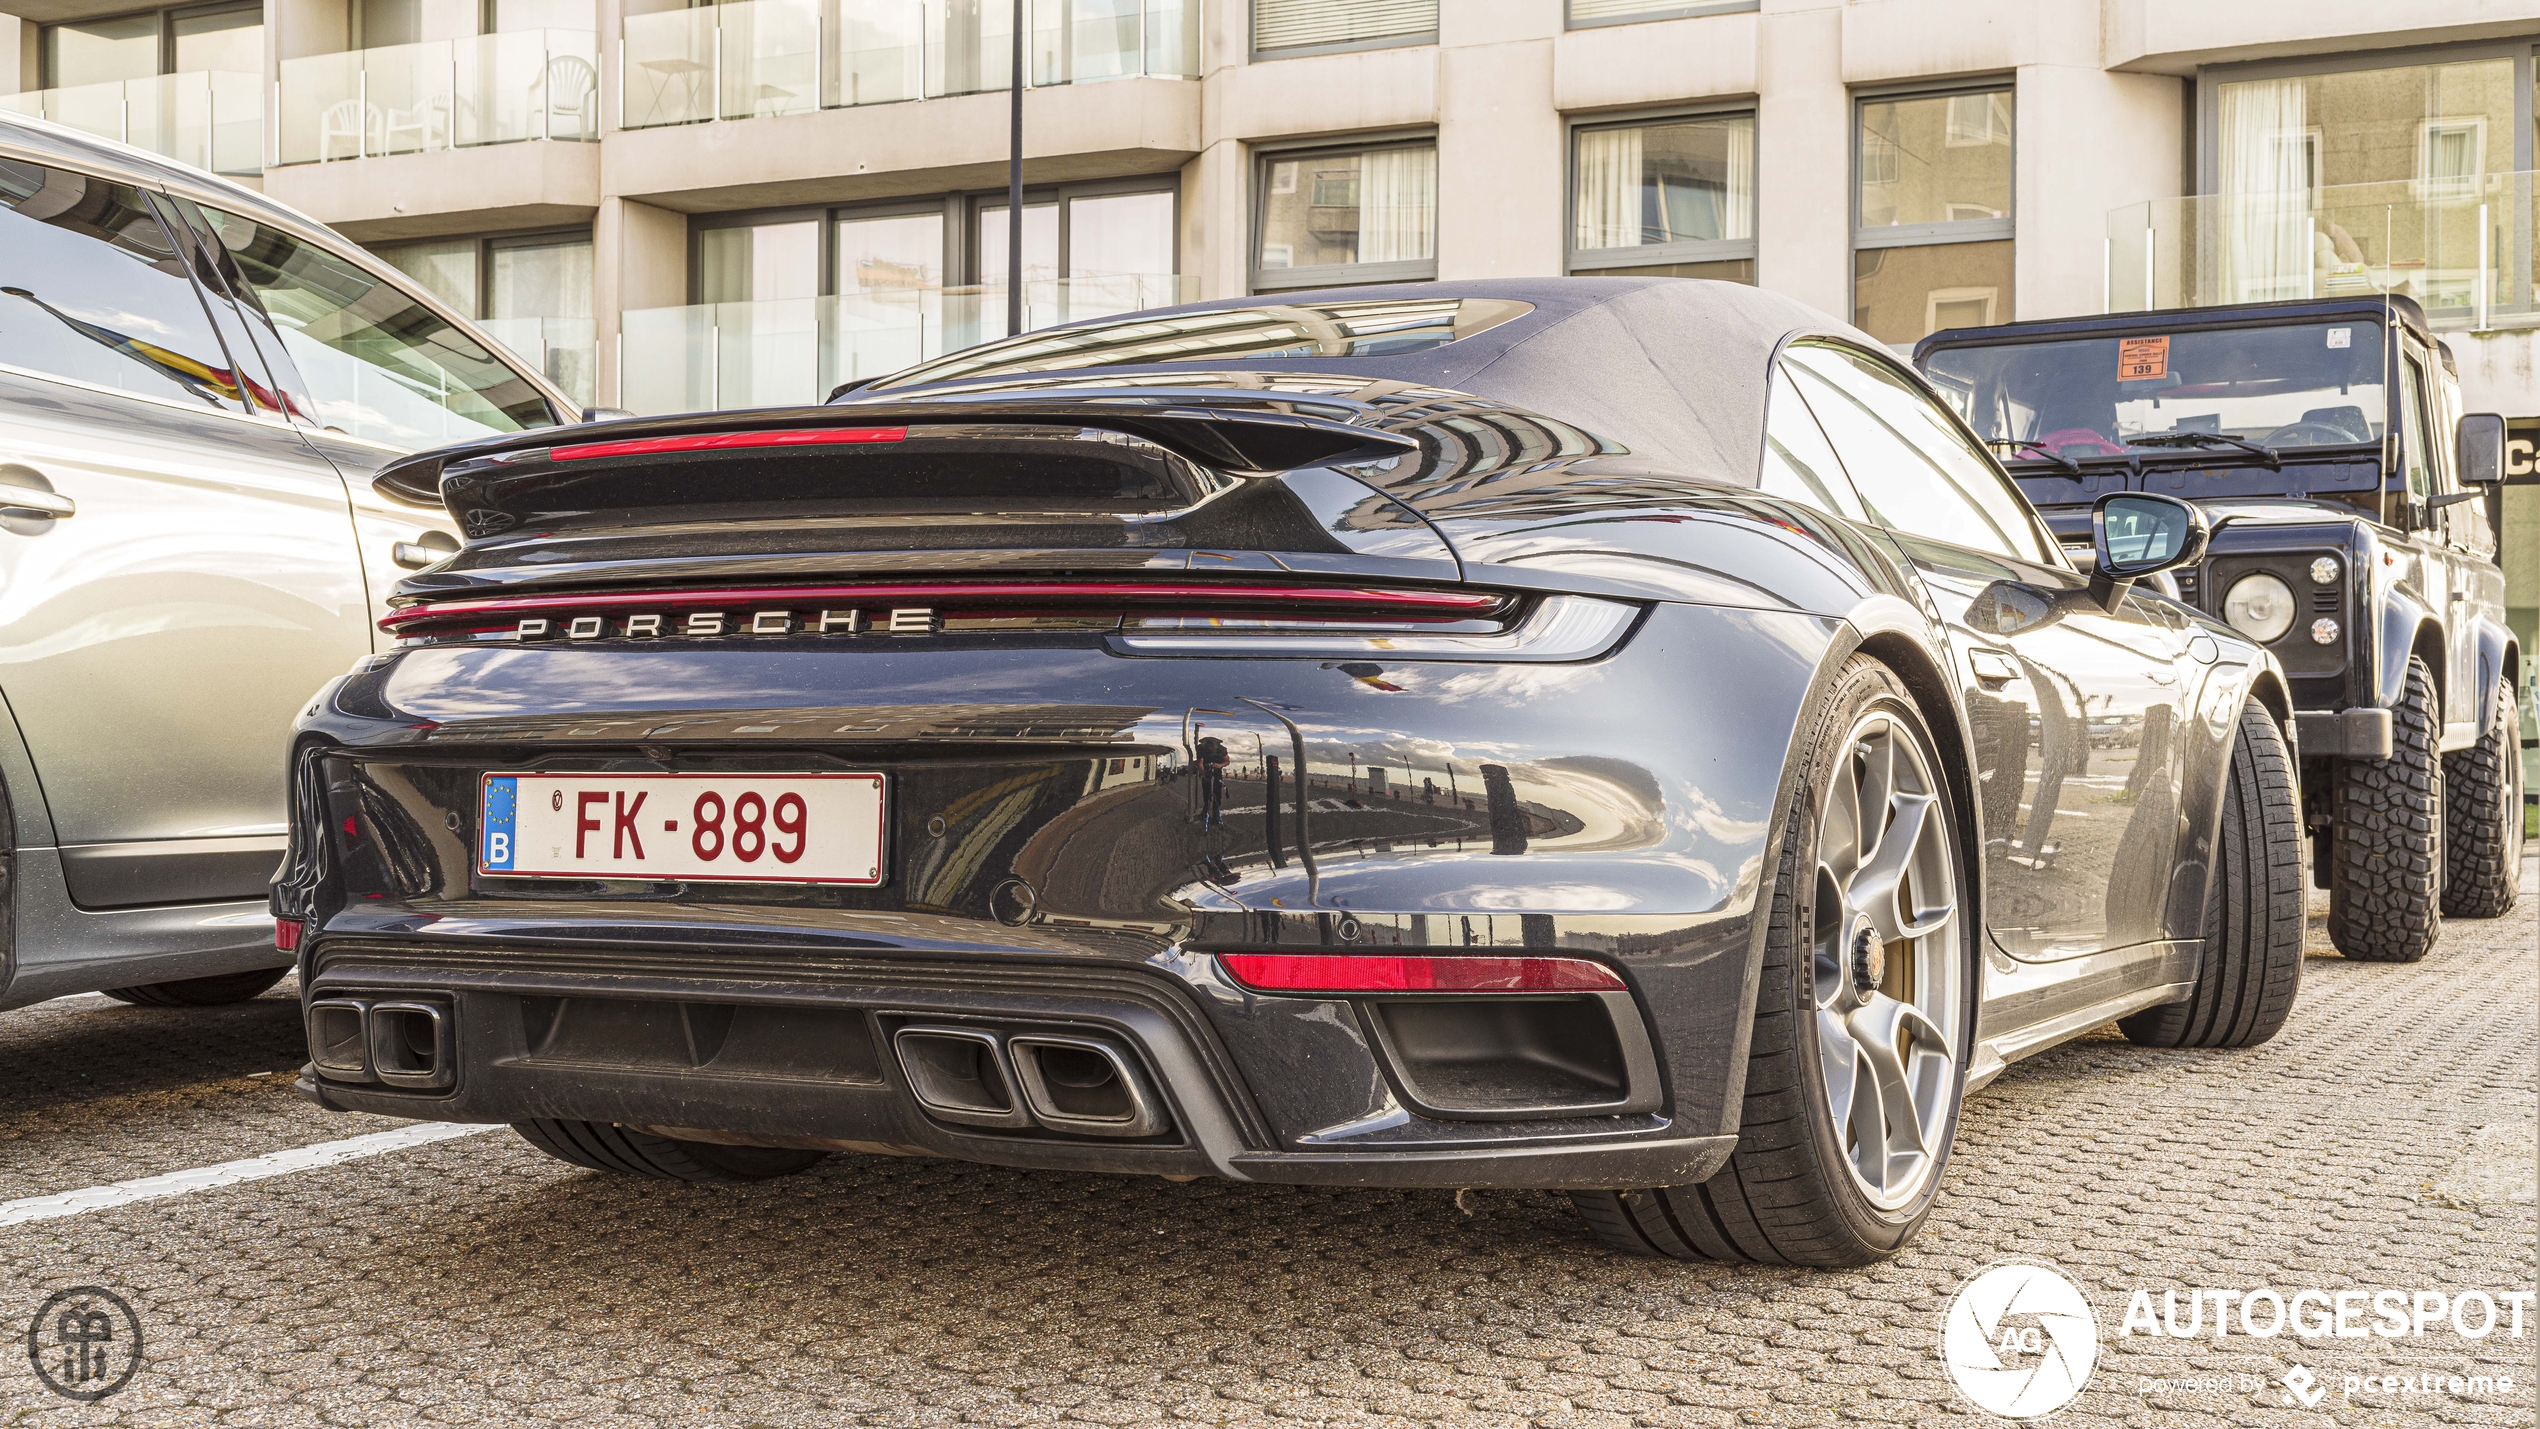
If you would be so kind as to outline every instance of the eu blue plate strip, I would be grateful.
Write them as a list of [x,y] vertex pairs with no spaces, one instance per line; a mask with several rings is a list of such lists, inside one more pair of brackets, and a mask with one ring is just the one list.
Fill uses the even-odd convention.
[[509,870],[512,866],[516,843],[515,830],[517,799],[517,778],[510,776],[495,776],[484,780],[481,863],[487,871]]

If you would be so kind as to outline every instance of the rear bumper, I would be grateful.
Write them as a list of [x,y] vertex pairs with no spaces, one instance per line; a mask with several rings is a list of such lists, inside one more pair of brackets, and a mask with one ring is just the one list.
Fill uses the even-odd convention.
[[2394,750],[2391,713],[2388,709],[2368,708],[2334,712],[2297,712],[2295,716],[2298,745],[2302,756],[2379,760],[2391,758]]
[[[1332,1185],[1582,1189],[1682,1184],[1706,1179],[1728,1156],[1734,1136],[1695,1134],[1657,1114],[1446,1124],[1406,1115],[1355,1129],[1326,1147],[1300,1149],[1269,1126],[1227,1047],[1180,979],[1134,968],[886,962],[779,969],[760,960],[727,976],[635,970],[591,954],[509,948],[482,960],[386,943],[322,948],[304,998],[312,1020],[313,1063],[299,1081],[304,1096],[332,1109],[457,1122],[506,1123],[537,1119],[610,1121],[692,1139],[943,1157],[1016,1167]],[[923,1100],[897,1048],[910,1030],[922,1035],[974,1035],[986,1043],[1052,1040],[1108,1048],[1154,1114],[1152,1134],[1067,1134],[1037,1123],[1038,1100],[1000,1060],[1018,1126],[964,1125]],[[434,1009],[445,1021],[440,1072],[390,1087],[324,1031],[321,1019],[381,1006]],[[410,1055],[380,1047],[377,1067]]]

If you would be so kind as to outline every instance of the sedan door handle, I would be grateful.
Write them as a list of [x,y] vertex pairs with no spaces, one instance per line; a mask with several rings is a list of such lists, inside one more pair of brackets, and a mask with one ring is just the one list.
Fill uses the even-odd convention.
[[435,564],[453,554],[460,548],[456,539],[445,532],[427,530],[416,541],[395,543],[392,548],[392,561],[402,568],[420,570]]
[[51,519],[67,518],[76,514],[76,502],[71,498],[52,492],[14,485],[0,484],[0,517]]

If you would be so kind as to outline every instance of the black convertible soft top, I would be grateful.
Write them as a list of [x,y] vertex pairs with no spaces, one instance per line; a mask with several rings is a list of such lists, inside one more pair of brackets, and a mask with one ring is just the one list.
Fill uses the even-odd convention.
[[[1801,302],[1743,284],[1667,278],[1551,278],[1390,285],[1255,296],[1148,311],[1036,331],[964,351],[858,386],[841,397],[849,405],[969,396],[1013,385],[1047,391],[1051,376],[1092,387],[1103,377],[1189,374],[1201,386],[1206,374],[1230,371],[1338,375],[1409,382],[1494,399],[1614,438],[1651,463],[1690,476],[1751,486],[1758,478],[1770,357],[1781,340],[1801,334],[1837,334],[1877,350],[1876,340]],[[1470,334],[1399,350],[1351,355],[1348,343],[1298,344],[1307,350],[1218,356],[1202,335],[1180,361],[1115,361],[1104,356],[1165,349],[1178,328],[1208,328],[1189,320],[1250,310],[1361,311],[1392,303],[1438,308],[1457,303],[1487,306],[1488,323]],[[1381,350],[1380,339],[1355,345]]]

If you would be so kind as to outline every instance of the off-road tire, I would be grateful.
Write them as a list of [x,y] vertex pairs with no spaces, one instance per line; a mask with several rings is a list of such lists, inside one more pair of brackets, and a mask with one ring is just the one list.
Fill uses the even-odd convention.
[[2444,915],[2482,919],[2503,916],[2516,902],[2523,842],[2524,816],[2518,711],[2511,682],[2500,677],[2495,691],[2493,728],[2470,749],[2444,756],[2445,826],[2445,881],[2441,909]]
[[2432,676],[2421,658],[2410,657],[2401,701],[2392,710],[2393,754],[2389,760],[2338,760],[2334,796],[2328,929],[2333,945],[2349,960],[2413,963],[2425,957],[2440,939],[2442,910],[2444,805],[2439,715]]
[[2300,806],[2294,770],[2281,734],[2267,710],[2252,701],[2244,706],[2226,778],[2213,875],[2208,881],[2201,965],[2190,999],[2146,1009],[2120,1020],[2120,1030],[2136,1044],[2158,1047],[2247,1047],[2267,1042],[2280,1029],[2296,998],[2301,970],[2307,895]]
[[760,1181],[803,1171],[825,1159],[827,1153],[813,1150],[735,1146],[677,1140],[618,1124],[565,1120],[538,1120],[512,1124],[515,1131],[539,1150],[578,1167],[628,1175],[695,1182],[733,1184]]
[[[1798,793],[1788,811],[1756,994],[1737,1144],[1726,1164],[1707,1181],[1688,1186],[1574,1192],[1571,1198],[1591,1231],[1608,1246],[1628,1253],[1677,1259],[1837,1268],[1873,1263],[1897,1253],[1919,1229],[1938,1193],[1956,1127],[1972,1016],[1962,1009],[1950,1114],[1936,1165],[1917,1197],[1895,1214],[1879,1212],[1858,1195],[1841,1163],[1841,1150],[1818,1125],[1823,1096],[1810,1084],[1803,1064],[1814,1059],[1813,1043],[1803,1040],[1804,1004],[1811,1000],[1812,893],[1821,797],[1846,732],[1872,703],[1884,703],[1920,734],[1946,792],[1948,771],[1908,690],[1893,672],[1872,657],[1857,654],[1837,673],[1801,747]],[[1971,863],[1951,798],[1944,793],[1940,810],[1959,845],[1960,888],[1968,889]],[[1972,899],[1962,893],[1957,931],[1962,944],[1976,920]]]
[[255,998],[277,983],[291,970],[288,966],[106,990],[103,995],[135,1006],[152,1007],[196,1007],[226,1005]]

